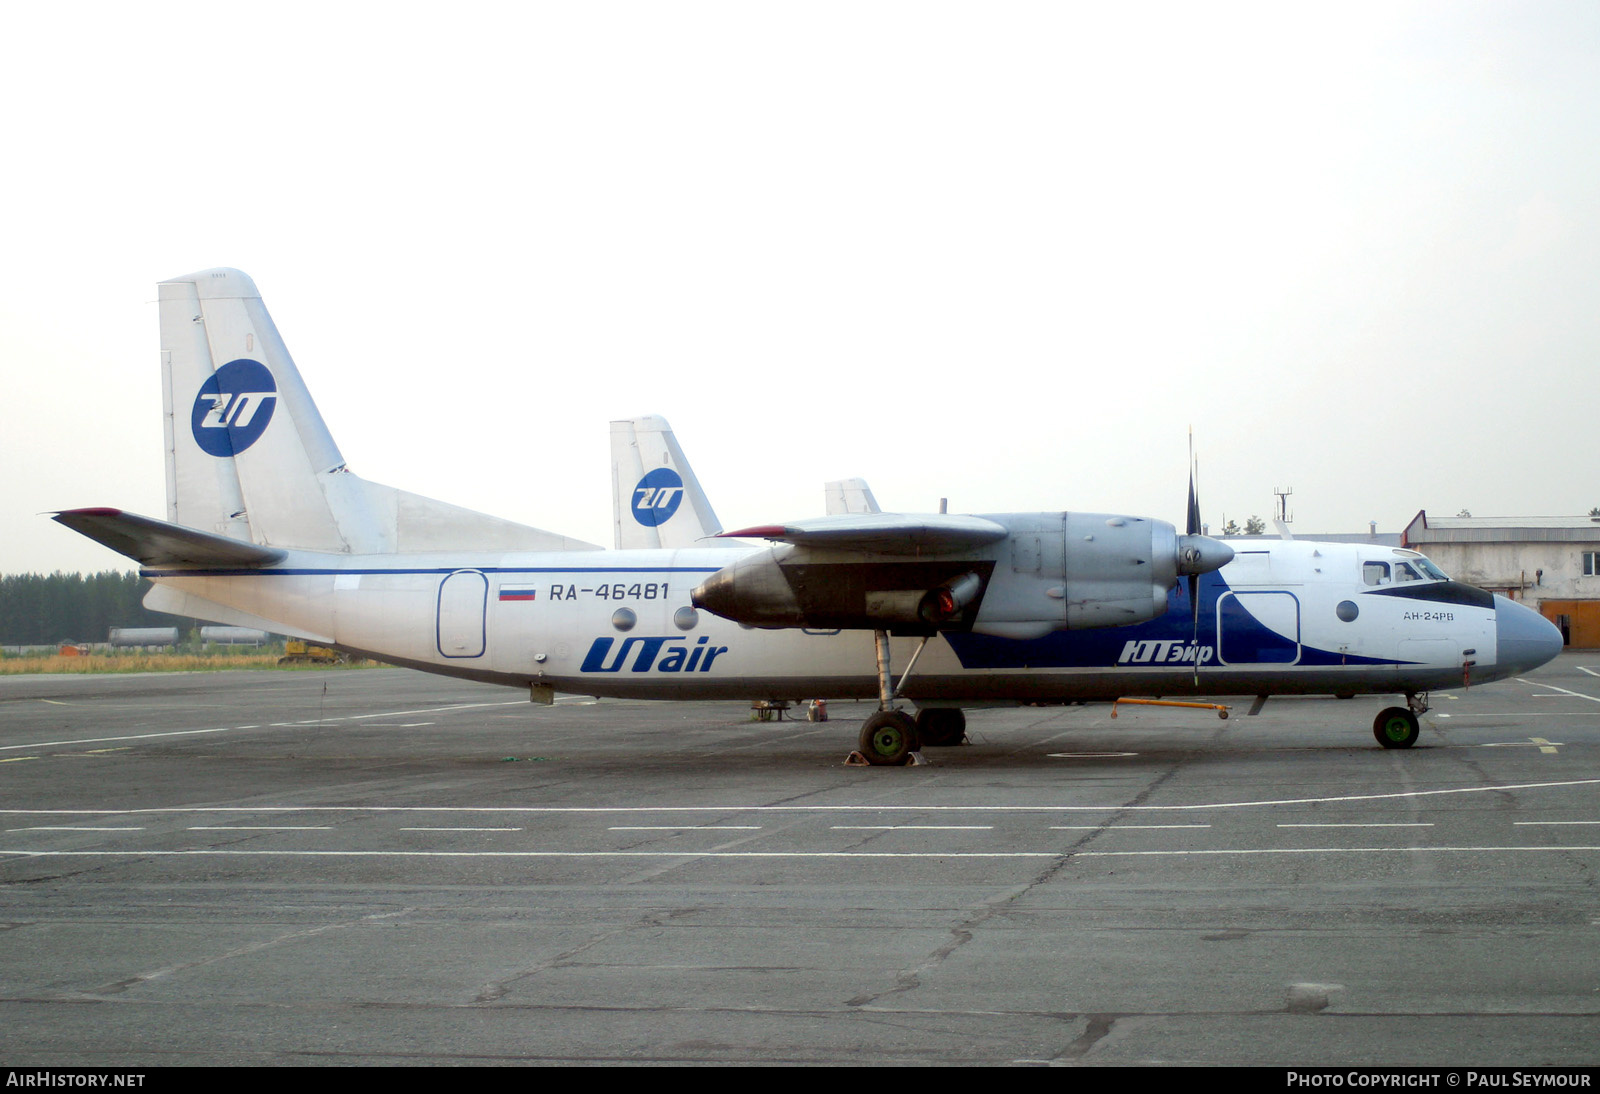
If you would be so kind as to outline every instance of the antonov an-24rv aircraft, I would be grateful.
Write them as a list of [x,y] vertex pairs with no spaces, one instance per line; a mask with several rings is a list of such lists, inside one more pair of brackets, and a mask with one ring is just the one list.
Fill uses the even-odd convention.
[[[1157,519],[1073,512],[967,515],[849,512],[727,533],[773,545],[721,542],[611,551],[366,481],[349,472],[251,279],[236,270],[214,268],[159,285],[168,509],[165,521],[108,509],[65,510],[54,519],[142,563],[151,609],[291,634],[403,666],[522,688],[546,703],[558,692],[627,698],[768,699],[878,697],[878,709],[861,728],[860,751],[874,764],[902,764],[919,745],[959,743],[967,707],[1160,696],[1305,694],[1398,694],[1407,701],[1378,715],[1374,733],[1385,747],[1410,747],[1430,690],[1498,680],[1547,663],[1563,646],[1557,629],[1528,607],[1451,580],[1417,552],[1376,546],[1259,540],[1233,547],[1202,535],[1191,483],[1187,531]],[[668,454],[643,459],[627,517],[654,529],[705,501]]]

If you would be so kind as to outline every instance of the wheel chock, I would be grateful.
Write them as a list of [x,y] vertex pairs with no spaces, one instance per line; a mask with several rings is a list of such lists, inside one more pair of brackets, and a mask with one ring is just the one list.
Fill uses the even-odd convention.
[[[913,751],[908,754],[906,762],[899,766],[933,766],[935,762],[927,758],[919,751]],[[844,766],[872,766],[862,753],[858,750],[852,750],[844,762]]]

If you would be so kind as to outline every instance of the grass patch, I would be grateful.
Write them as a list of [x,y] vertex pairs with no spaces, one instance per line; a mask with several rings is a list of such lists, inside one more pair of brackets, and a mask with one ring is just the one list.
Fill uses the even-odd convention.
[[0,660],[0,675],[27,674],[85,674],[218,671],[233,669],[300,671],[315,669],[360,669],[380,666],[378,662],[366,661],[354,664],[308,664],[278,665],[279,652],[213,654],[167,653],[121,653],[66,657],[55,655],[6,657]]

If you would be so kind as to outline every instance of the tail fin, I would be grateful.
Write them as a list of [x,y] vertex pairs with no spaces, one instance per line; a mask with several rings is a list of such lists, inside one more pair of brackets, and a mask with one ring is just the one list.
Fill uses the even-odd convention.
[[168,518],[173,523],[260,545],[346,553],[414,552],[460,548],[545,550],[590,549],[588,544],[372,483],[350,473],[251,279],[235,269],[211,269],[159,284],[165,416]]
[[619,549],[739,546],[726,541],[712,539],[722,528],[666,420],[656,415],[611,422],[611,443],[615,545]]
[[870,488],[863,478],[830,481],[824,486],[827,515],[877,513],[881,511]]

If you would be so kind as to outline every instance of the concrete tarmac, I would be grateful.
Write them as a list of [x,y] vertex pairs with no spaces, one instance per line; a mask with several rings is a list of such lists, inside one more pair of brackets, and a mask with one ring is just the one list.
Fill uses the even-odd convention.
[[843,767],[869,704],[833,703],[831,723],[754,722],[743,704],[564,700],[539,708],[512,691],[388,669],[0,679],[0,1062],[11,1065],[635,1063],[1593,1065],[1600,1055],[1600,652],[1569,654],[1529,677],[1435,698],[1416,749],[1383,751],[1370,732],[1382,699],[1272,699],[1258,718],[1159,708],[1064,707],[971,712],[969,746],[927,750],[930,767]]

